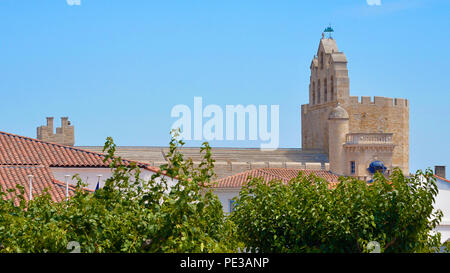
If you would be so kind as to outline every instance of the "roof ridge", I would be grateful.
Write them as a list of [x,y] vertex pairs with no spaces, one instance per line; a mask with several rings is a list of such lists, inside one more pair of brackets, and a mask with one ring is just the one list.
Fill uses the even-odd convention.
[[260,168],[262,169],[258,169],[256,170],[260,170],[260,171],[273,176],[278,177],[282,180],[285,181],[289,181],[289,179],[285,178],[280,175],[271,173],[265,170],[266,169],[271,169],[280,170],[284,170],[282,169],[287,170],[284,168]]
[[[303,172],[307,176],[314,175],[329,182],[330,186],[335,184],[339,182],[338,177],[330,171],[325,170],[309,169],[287,168],[270,168],[266,167],[266,168],[251,169],[231,176],[220,179],[215,181],[215,188],[221,188],[225,189],[230,188],[241,188],[250,175],[256,178],[260,177],[264,179],[264,181],[268,182],[275,179],[277,180],[281,180],[281,182],[286,184],[296,177],[292,177],[294,171],[298,173]],[[274,172],[270,171],[273,170]]]
[[435,177],[441,180],[445,180],[443,181],[450,183],[450,180],[448,180],[445,178],[435,175],[434,174]]
[[[266,169],[283,170],[297,171],[299,172],[308,171],[321,172],[325,172],[330,174],[334,174],[331,172],[326,170],[318,169],[306,169],[288,168],[260,168],[262,169]],[[272,174],[276,176],[282,177],[283,176],[276,174]],[[270,173],[266,171],[264,171],[267,173]]]
[[2,131],[0,131],[0,134],[2,134],[20,138],[32,141],[41,143],[46,144],[57,146],[63,148],[73,150],[75,150],[101,156],[106,156],[100,153],[94,152],[87,150],[79,148],[74,147],[52,142],[41,140],[35,138],[19,135]]
[[232,178],[236,176],[242,175],[248,172],[255,171],[259,169],[251,169],[244,171],[234,174],[233,175],[224,177],[213,182],[217,182],[223,180]]
[[[78,148],[57,143],[41,140],[34,138],[29,137],[15,134],[2,131],[0,131],[0,135],[1,134],[8,136],[16,137],[22,139],[39,143],[43,143],[43,144],[56,146],[64,149],[76,151],[89,154],[100,157],[105,158],[106,156],[104,154],[87,150],[86,149]],[[145,163],[143,162],[125,159],[119,156],[116,156],[116,158],[120,158],[121,160],[129,163],[133,162],[138,164],[144,166],[144,169],[146,169],[150,171],[156,172],[160,169],[154,166],[153,165],[152,167],[150,163]],[[26,165],[30,165],[32,164],[28,164]]]
[[317,171],[322,171],[329,172],[329,171],[321,169],[309,169],[295,168],[291,168],[275,167],[264,167],[262,168],[258,168],[261,169],[269,169],[286,170],[297,170],[302,171],[306,170]]
[[[288,168],[276,168],[265,167],[261,168],[251,169],[234,174],[230,176],[227,176],[217,180],[215,181],[218,181],[235,177],[249,172],[256,171],[261,171],[267,174],[278,177],[282,179],[286,180],[288,179],[284,178],[280,175],[276,174],[266,171],[267,170],[294,170],[303,171],[306,169]],[[315,171],[323,171],[332,174],[331,172],[324,170],[312,170]]]
[[41,163],[10,163],[6,164],[0,163],[0,167],[12,167],[29,166],[40,167],[44,167],[46,166]]

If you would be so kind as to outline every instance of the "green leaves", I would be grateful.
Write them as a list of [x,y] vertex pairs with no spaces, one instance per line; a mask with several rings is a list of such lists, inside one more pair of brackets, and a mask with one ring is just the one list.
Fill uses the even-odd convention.
[[379,244],[381,252],[432,252],[439,246],[440,234],[430,234],[442,219],[442,212],[432,210],[437,188],[431,171],[419,172],[409,178],[396,169],[388,179],[377,173],[372,184],[352,178],[341,177],[339,185],[331,185],[326,181],[314,176],[306,176],[301,173],[287,184],[276,180],[268,183],[261,178],[251,178],[235,200],[235,211],[229,216],[223,214],[222,205],[210,188],[214,179],[214,162],[209,144],[204,142],[201,149],[203,158],[197,168],[190,158],[185,159],[180,150],[184,143],[178,139],[179,131],[173,131],[166,163],[148,182],[140,178],[141,171],[136,164],[125,164],[115,153],[116,147],[111,137],[107,138],[104,148],[106,155],[105,162],[110,162],[112,176],[106,180],[105,186],[93,194],[82,190],[83,184],[79,176],[74,176],[78,180],[76,193],[66,202],[54,203],[48,194],[37,196],[30,202],[25,202],[23,186],[7,191],[15,194],[13,199],[6,200],[4,191],[0,187],[0,252],[73,252],[73,245],[79,245],[82,252],[236,252],[238,248],[262,252],[370,252]]
[[244,187],[236,201],[238,205],[231,217],[241,231],[240,238],[247,246],[265,252],[367,252],[367,243],[378,242],[383,252],[430,252],[440,243],[430,232],[434,229],[442,217],[441,211],[433,212],[433,202],[437,192],[432,173],[428,170],[424,173],[420,172],[408,178],[403,175],[400,170],[395,170],[389,179],[377,174],[371,184],[351,178],[341,177],[338,186],[331,186],[326,181],[314,176],[305,176],[301,174],[287,185],[279,181],[266,182],[258,178],[251,178],[248,184]]
[[[16,192],[16,197],[21,201],[19,206],[14,205],[14,200],[0,199],[0,252],[71,252],[73,247],[68,248],[69,242],[79,244],[81,252],[235,252],[239,245],[233,240],[236,226],[223,215],[222,207],[217,197],[208,188],[214,176],[211,149],[207,142],[201,148],[204,158],[199,167],[195,168],[191,159],[185,160],[179,150],[183,143],[177,140],[177,132],[174,132],[168,156],[169,162],[158,174],[153,175],[149,181],[145,181],[140,178],[141,171],[135,163],[125,164],[120,157],[115,156],[116,146],[111,137],[107,138],[104,148],[106,153],[105,162],[110,161],[112,176],[106,180],[105,186],[93,194],[82,190],[83,182],[77,175],[78,184],[76,193],[68,202],[56,203],[52,202],[48,194],[36,197],[31,202],[25,203],[23,196],[23,188],[13,189],[9,192]],[[172,187],[168,186],[174,177],[179,181]],[[6,194],[0,188],[0,197]]]

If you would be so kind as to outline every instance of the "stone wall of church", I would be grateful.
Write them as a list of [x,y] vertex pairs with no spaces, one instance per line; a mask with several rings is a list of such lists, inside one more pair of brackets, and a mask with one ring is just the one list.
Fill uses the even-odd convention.
[[344,53],[339,51],[335,40],[331,38],[321,38],[319,45],[318,50],[311,63],[310,68],[309,103],[302,106],[301,116],[302,120],[302,149],[320,149],[328,154],[328,113],[335,107],[337,102],[344,102],[349,96],[349,81],[346,57]]
[[328,116],[331,110],[336,106],[336,102],[329,102],[329,103],[317,105],[302,105],[301,111],[302,129],[302,148],[307,149],[319,149],[328,154]]
[[[382,161],[384,165],[387,169],[385,174],[390,174],[392,171],[392,148],[387,145],[385,147],[367,146],[353,147],[349,145],[345,147],[345,154],[346,162],[344,162],[345,174],[357,177],[362,180],[369,180],[373,174],[368,173],[368,168],[371,163],[376,160]],[[351,172],[351,164],[352,160],[355,164],[354,168],[354,173]]]
[[[258,148],[226,148],[212,147],[212,157],[215,161],[214,168],[217,178],[221,178],[252,169],[265,168],[309,169],[324,170],[329,170],[328,156],[318,150],[303,150],[296,148],[283,148],[273,151],[265,151]],[[157,167],[167,163],[165,156],[169,152],[169,147],[162,147],[116,146],[116,155],[129,160],[134,160],[147,163]],[[179,150],[187,160],[188,157],[193,160],[195,166],[199,165],[202,159],[202,155],[199,148],[191,147],[184,147]],[[94,152],[103,153],[103,146],[78,146],[76,147]]]
[[349,133],[393,133],[393,142],[395,146],[393,153],[392,166],[401,168],[405,174],[409,174],[409,105],[407,99],[398,99],[379,97],[360,97],[350,96],[349,81],[346,56],[343,52],[339,52],[335,40],[322,38],[320,42],[317,54],[313,59],[310,66],[311,72],[309,90],[309,103],[301,106],[302,134],[302,149],[318,149],[327,154],[329,153],[329,137],[328,124],[328,116],[331,110],[339,103],[349,113]]
[[[393,153],[392,166],[401,168],[405,174],[409,174],[409,103],[407,99],[378,97],[363,97],[359,98],[351,95],[348,100],[343,100],[341,105],[348,112],[350,120],[349,133],[393,133],[393,142],[395,146]],[[328,116],[335,103],[324,104],[312,106],[308,105],[302,105],[302,147],[320,149],[325,153],[329,154],[328,141]]]
[[349,127],[350,133],[393,133],[393,142],[395,146],[393,153],[392,162],[392,167],[400,167],[405,174],[409,174],[409,103],[406,99],[379,97],[374,97],[373,100],[369,97],[361,97],[360,101],[358,97],[352,96],[343,106],[348,112],[350,119],[350,125]]

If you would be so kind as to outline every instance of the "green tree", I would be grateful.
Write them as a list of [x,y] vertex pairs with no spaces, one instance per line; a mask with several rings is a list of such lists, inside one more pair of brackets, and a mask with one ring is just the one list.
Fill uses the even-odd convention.
[[433,211],[433,202],[438,190],[430,170],[423,173],[419,171],[411,177],[406,177],[397,168],[387,180],[382,174],[376,174],[371,184],[352,178],[340,178],[340,183],[333,185],[322,179],[315,176],[305,176],[300,172],[297,178],[291,180],[288,184],[277,181],[266,182],[260,178],[251,178],[236,200],[235,210],[232,214],[232,219],[238,227],[240,238],[249,250],[264,252],[299,252],[346,253],[369,252],[370,242],[378,242],[382,252],[432,252],[439,246],[440,234],[432,235],[431,231],[436,227],[442,216],[442,211]]
[[210,187],[214,178],[214,162],[209,144],[204,142],[201,149],[203,159],[198,167],[189,159],[185,159],[179,148],[185,144],[178,137],[178,133],[174,132],[167,157],[168,163],[148,181],[141,179],[141,169],[135,164],[115,156],[116,144],[108,137],[104,147],[106,153],[105,162],[110,162],[112,176],[106,181],[105,186],[94,193],[83,190],[83,183],[78,177],[77,191],[67,202],[53,203],[48,192],[29,201],[25,201],[23,187],[7,190],[16,193],[13,199],[4,198],[6,193],[0,188],[0,252],[69,252],[68,246],[72,242],[79,244],[81,252],[234,252],[239,248],[246,248],[251,251],[272,252],[370,252],[370,242],[379,242],[382,252],[433,252],[439,246],[440,234],[432,235],[431,231],[436,227],[443,214],[439,211],[433,212],[433,202],[438,190],[430,170],[419,172],[410,177],[404,177],[400,170],[395,170],[388,180],[378,173],[371,184],[351,178],[340,178],[340,183],[333,184],[314,176],[305,176],[301,173],[287,184],[277,181],[266,182],[260,178],[251,178],[236,200],[235,210],[230,217],[223,214],[222,206]]
[[[196,168],[191,159],[185,160],[179,150],[184,143],[177,139],[178,134],[174,132],[168,156],[169,163],[161,167],[161,171],[153,176],[148,182],[140,178],[141,171],[135,163],[124,162],[121,158],[115,156],[116,146],[111,138],[107,138],[104,149],[106,153],[105,163],[109,159],[112,175],[106,182],[104,187],[93,193],[83,190],[83,182],[78,178],[77,192],[66,202],[56,203],[51,201],[49,194],[43,194],[26,203],[23,196],[24,190],[20,187],[8,191],[17,193],[15,198],[8,200],[2,197],[6,194],[0,189],[0,252],[69,252],[68,244],[73,241],[80,245],[80,252],[234,252],[239,245],[235,239],[236,227],[223,213],[221,203],[208,187],[214,174],[210,146],[206,143],[202,144],[203,162]],[[172,178],[176,179],[178,183],[173,183]],[[20,200],[17,206],[15,200]]]

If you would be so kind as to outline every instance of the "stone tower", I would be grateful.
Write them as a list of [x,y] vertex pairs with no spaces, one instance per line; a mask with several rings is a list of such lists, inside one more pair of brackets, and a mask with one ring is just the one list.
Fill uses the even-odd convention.
[[[366,145],[387,149],[380,153],[392,153],[391,168],[400,167],[405,174],[409,174],[409,101],[405,99],[378,97],[360,97],[350,96],[350,89],[347,65],[347,59],[344,53],[339,51],[336,42],[333,38],[327,38],[323,36],[320,41],[317,53],[313,58],[310,68],[311,72],[309,88],[309,103],[301,106],[302,130],[302,149],[319,149],[330,156],[330,143],[336,143],[331,139],[337,136],[330,135],[328,119],[331,111],[336,107],[337,103],[346,111],[349,117],[349,131],[345,137],[347,145],[345,149],[346,154],[356,153],[356,148],[347,142],[357,142]],[[357,167],[356,173],[365,176],[366,168],[362,166]],[[347,174],[351,171],[352,162],[348,160],[345,164]],[[374,153],[370,158],[379,158]],[[360,164],[369,164],[369,161]],[[354,150],[349,152],[350,147]]]
[[336,174],[343,175],[346,173],[345,166],[345,161],[341,159],[345,158],[344,144],[346,140],[346,136],[349,131],[349,117],[347,111],[339,105],[331,111],[328,117],[328,127],[329,131],[328,136],[334,136],[329,138],[329,153],[330,171]]
[[302,106],[302,148],[307,149],[320,149],[328,154],[328,116],[332,108],[336,107],[336,102],[344,104],[349,95],[349,82],[346,57],[344,53],[339,51],[335,40],[330,37],[321,39],[317,53],[313,58],[310,68],[311,72],[309,90],[309,103]]
[[55,119],[52,117],[47,117],[47,126],[41,126],[37,127],[37,139],[69,146],[73,146],[75,142],[74,133],[74,126],[70,125],[70,122],[67,117],[61,117],[61,127],[56,127],[56,133],[54,133],[53,120]]

